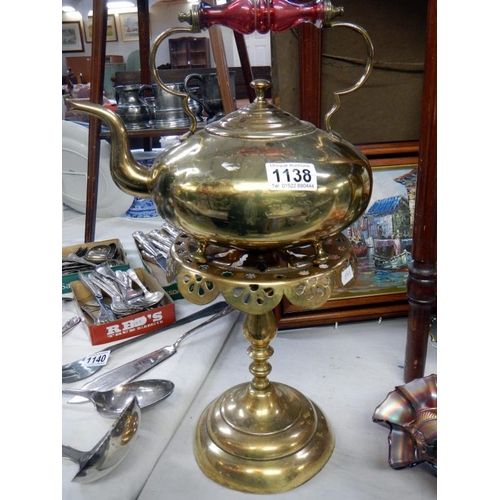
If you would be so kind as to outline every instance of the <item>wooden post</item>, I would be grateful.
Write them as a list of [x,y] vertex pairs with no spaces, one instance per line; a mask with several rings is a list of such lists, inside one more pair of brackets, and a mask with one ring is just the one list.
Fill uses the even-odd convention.
[[253,74],[250,62],[246,45],[243,34],[234,31],[234,37],[236,44],[239,56],[241,66],[249,100],[249,102],[253,102],[256,96],[255,89],[252,88],[250,84],[253,79]]
[[[88,165],[87,178],[85,231],[84,242],[94,242],[97,207],[100,152],[100,142],[101,122],[97,117],[91,116],[89,122]],[[107,17],[107,7],[104,0],[93,0],[93,40],[91,54],[92,65],[91,72],[90,102],[102,104],[103,100],[105,59],[106,45]]]
[[151,84],[151,72],[149,63],[150,45],[149,41],[150,37],[149,0],[137,0],[139,36],[139,49],[140,65],[141,83],[146,84]]
[[[151,84],[151,71],[149,63],[150,45],[150,29],[149,6],[148,0],[137,0],[139,36],[139,47],[140,65],[141,83],[146,84]],[[143,148],[147,151],[152,151],[152,137],[143,138]]]
[[230,84],[229,73],[220,26],[213,26],[209,28],[209,34],[215,62],[216,70],[223,107],[225,115],[235,110],[235,104]]
[[[221,30],[220,26],[216,25],[209,28],[209,34],[215,65],[224,112],[226,114],[235,110],[235,104],[231,90],[228,67]],[[215,0],[208,0],[209,4],[216,5]]]
[[408,280],[408,294],[409,310],[404,372],[405,383],[424,376],[431,317],[437,301],[437,270],[436,266],[437,252],[437,85],[437,0],[428,0],[427,34],[422,105],[418,172],[416,192],[412,256],[414,262],[410,265]]
[[305,120],[310,122],[319,128],[321,125],[321,70],[322,61],[321,56],[322,51],[321,36],[321,30],[309,23],[299,24],[299,56],[300,78],[300,89],[301,119]]

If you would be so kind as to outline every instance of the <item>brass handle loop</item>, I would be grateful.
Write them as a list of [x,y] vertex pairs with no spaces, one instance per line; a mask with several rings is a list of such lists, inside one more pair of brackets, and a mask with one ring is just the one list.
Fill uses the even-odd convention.
[[340,96],[350,93],[358,89],[366,82],[372,71],[374,63],[374,49],[373,44],[366,30],[358,25],[352,23],[342,22],[332,23],[329,28],[340,27],[344,27],[352,29],[356,31],[362,35],[365,42],[367,54],[367,59],[364,72],[360,79],[352,86],[348,88],[334,92],[334,102],[332,108],[325,114],[325,126],[327,131],[331,133],[332,129],[330,122],[332,115],[340,108]]
[[162,81],[156,66],[156,56],[158,48],[165,39],[175,33],[185,33],[200,32],[192,27],[187,28],[183,27],[175,27],[164,32],[159,35],[154,42],[150,52],[150,67],[153,77],[159,86],[165,91],[171,94],[182,98],[182,106],[184,111],[188,116],[190,120],[190,124],[189,131],[178,138],[182,142],[195,132],[197,128],[197,124],[196,117],[189,107],[189,94],[177,91],[167,86],[165,82]]

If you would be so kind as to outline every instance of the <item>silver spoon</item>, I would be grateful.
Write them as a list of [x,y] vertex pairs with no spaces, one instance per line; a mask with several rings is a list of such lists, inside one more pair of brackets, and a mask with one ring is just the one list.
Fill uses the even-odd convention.
[[135,282],[141,289],[144,295],[144,298],[149,305],[153,305],[157,303],[164,297],[164,293],[159,291],[152,292],[146,288],[146,287],[139,278],[136,272],[132,269],[128,269],[126,272],[133,282]]
[[89,249],[85,257],[88,260],[95,263],[101,263],[109,260],[114,257],[116,250],[116,245],[112,244],[113,245],[97,245]]
[[138,402],[139,406],[142,410],[168,397],[173,392],[175,385],[169,380],[152,379],[148,380],[136,381],[121,385],[113,389],[105,391],[77,389],[62,389],[62,394],[75,395],[89,399],[93,403],[97,410],[102,416],[110,418],[116,418],[127,406],[135,396]]
[[87,483],[97,480],[108,474],[125,458],[136,438],[141,420],[141,410],[135,396],[133,399],[108,431],[90,451],[86,452],[80,451],[66,445],[62,445],[62,457],[67,458],[78,464],[79,470],[72,480],[72,482]]

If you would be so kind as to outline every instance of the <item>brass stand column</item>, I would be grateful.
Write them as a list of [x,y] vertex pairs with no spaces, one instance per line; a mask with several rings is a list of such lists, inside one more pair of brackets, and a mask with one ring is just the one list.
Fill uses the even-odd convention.
[[195,457],[202,471],[211,479],[230,488],[253,493],[273,493],[289,490],[302,484],[316,474],[327,462],[334,448],[334,437],[321,410],[297,390],[280,383],[271,383],[266,376],[272,371],[268,359],[274,352],[269,343],[276,334],[276,328],[273,312],[260,315],[247,315],[243,330],[251,345],[247,352],[254,361],[250,366],[250,371],[254,377],[251,383],[243,383],[228,390],[208,406],[202,414],[197,426],[195,440]]
[[[356,259],[347,238],[340,234],[316,245],[301,248],[301,254],[284,250],[261,254],[218,247],[212,250],[209,244],[205,249],[205,259],[200,259],[200,244],[191,236],[180,234],[171,249],[177,268],[177,282],[181,292],[188,301],[205,305],[221,293],[230,305],[246,313],[243,332],[250,345],[246,351],[251,359],[250,372],[253,377],[250,383],[242,383],[229,389],[209,404],[198,421],[194,446],[197,463],[206,476],[225,487],[251,493],[275,493],[290,490],[309,480],[323,468],[334,450],[334,436],[320,408],[297,390],[285,384],[269,381],[271,366],[269,360],[274,351],[270,344],[278,332],[273,311],[284,295],[294,303],[303,307],[318,307],[330,297],[335,285],[343,287],[353,285],[357,268]],[[235,259],[245,262],[235,266]]]

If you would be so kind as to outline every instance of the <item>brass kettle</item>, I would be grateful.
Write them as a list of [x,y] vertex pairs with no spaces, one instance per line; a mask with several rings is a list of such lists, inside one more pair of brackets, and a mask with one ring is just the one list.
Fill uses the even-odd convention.
[[151,168],[144,167],[135,161],[130,151],[127,132],[120,118],[110,110],[92,103],[76,103],[74,107],[97,116],[106,122],[111,132],[111,175],[120,189],[134,196],[152,198],[160,215],[165,219],[202,242],[251,250],[263,250],[298,246],[320,240],[340,232],[358,218],[367,207],[371,195],[372,175],[368,160],[352,145],[333,132],[326,132],[268,103],[264,96],[270,82],[264,80],[255,80],[252,84],[257,94],[254,101],[193,134],[179,144],[159,154]]
[[[161,217],[200,241],[200,257],[208,244],[261,251],[313,244],[318,250],[321,241],[340,232],[358,218],[368,206],[372,188],[372,174],[367,158],[356,148],[331,130],[330,118],[340,105],[340,96],[356,90],[366,81],[373,67],[373,46],[365,30],[351,23],[332,23],[333,18],[343,13],[343,8],[334,8],[329,0],[318,0],[298,5],[288,0],[275,0],[263,3],[234,0],[229,4],[216,6],[201,2],[193,7],[190,16],[178,16],[192,25],[189,29],[180,27],[167,30],[156,39],[150,54],[151,71],[159,86],[167,92],[183,98],[183,109],[191,118],[191,127],[178,144],[159,154],[151,169],[143,166],[132,157],[125,123],[115,113],[97,104],[75,101],[74,108],[99,117],[108,125],[111,135],[111,172],[113,180],[122,191],[137,197],[151,197]],[[198,130],[195,117],[188,107],[188,95],[174,90],[163,83],[156,70],[155,57],[160,43],[171,35],[186,32],[198,32],[214,24],[222,24],[243,33],[285,30],[299,22],[314,22],[317,26],[346,27],[363,35],[368,55],[364,74],[354,86],[334,93],[334,105],[325,117],[326,132],[266,102],[265,93],[270,84],[267,80],[255,80],[252,84],[257,94],[253,102]],[[259,18],[264,24],[255,23]]]

